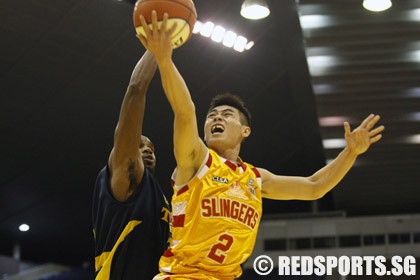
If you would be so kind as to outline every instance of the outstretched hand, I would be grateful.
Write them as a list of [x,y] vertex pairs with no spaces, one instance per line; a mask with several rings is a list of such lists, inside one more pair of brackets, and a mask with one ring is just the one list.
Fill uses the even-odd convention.
[[378,115],[371,114],[355,129],[352,132],[348,122],[344,122],[345,136],[346,142],[348,147],[350,151],[358,155],[363,153],[367,151],[370,145],[378,141],[382,138],[381,132],[385,129],[383,125],[379,126],[375,128],[374,127],[381,117]]
[[154,56],[158,63],[166,58],[171,58],[173,49],[171,42],[171,37],[174,32],[176,28],[176,21],[172,26],[168,28],[168,14],[164,12],[163,18],[161,24],[157,21],[157,14],[154,9],[152,12],[152,20],[151,27],[147,24],[144,17],[140,14],[140,20],[146,36],[138,35],[137,36],[145,48],[151,52]]

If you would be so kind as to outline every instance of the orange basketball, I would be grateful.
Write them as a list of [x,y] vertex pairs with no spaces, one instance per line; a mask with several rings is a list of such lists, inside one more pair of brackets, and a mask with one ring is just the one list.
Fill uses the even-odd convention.
[[145,35],[144,31],[141,25],[140,19],[140,15],[142,15],[151,28],[151,14],[154,9],[157,13],[159,28],[162,21],[164,13],[168,13],[168,23],[167,27],[170,28],[176,21],[177,26],[172,38],[172,44],[174,48],[180,47],[182,45],[191,37],[192,33],[197,17],[195,6],[192,0],[138,0],[134,6],[133,17],[134,24],[137,34]]

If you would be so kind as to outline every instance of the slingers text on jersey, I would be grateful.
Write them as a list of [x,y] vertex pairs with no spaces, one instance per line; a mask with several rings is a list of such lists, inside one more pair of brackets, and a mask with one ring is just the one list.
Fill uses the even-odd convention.
[[259,218],[259,214],[255,208],[245,203],[235,200],[227,198],[213,197],[207,197],[202,199],[201,204],[201,213],[202,217],[209,218],[216,218],[225,217],[234,220],[238,221],[254,230]]

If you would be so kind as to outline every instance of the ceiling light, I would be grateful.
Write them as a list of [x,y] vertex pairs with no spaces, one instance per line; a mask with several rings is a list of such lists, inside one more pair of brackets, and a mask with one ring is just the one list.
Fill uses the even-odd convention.
[[413,113],[409,113],[404,116],[404,118],[406,121],[410,121],[419,122],[420,120],[420,112],[411,112]]
[[214,27],[214,23],[210,22],[206,22],[202,27],[200,31],[200,34],[205,37],[210,37],[213,31]]
[[319,118],[319,122],[320,126],[324,127],[328,127],[343,126],[344,122],[349,121],[349,117],[345,116],[331,116],[327,117],[323,117]]
[[245,49],[247,43],[247,39],[246,38],[242,36],[238,36],[236,39],[233,47],[234,49],[235,50],[239,52],[243,52]]
[[29,225],[25,224],[21,224],[19,227],[19,230],[23,232],[25,232],[29,230],[30,229]]
[[237,34],[235,32],[231,31],[227,31],[224,36],[222,43],[224,46],[229,47],[233,47],[236,39],[237,38]]
[[254,45],[254,42],[252,41],[250,41],[246,44],[245,49],[247,50],[251,49]]
[[244,1],[241,7],[241,11],[240,14],[245,18],[255,20],[261,19],[267,17],[270,13],[270,11],[268,7],[266,2],[263,0],[244,0]]
[[239,35],[232,31],[228,30],[220,25],[216,25],[212,22],[209,21],[205,23],[203,23],[197,20],[194,26],[193,31],[194,34],[199,34],[205,37],[209,38],[213,41],[217,43],[221,43],[223,45],[227,47],[232,48],[236,51],[241,52],[251,49],[255,43],[252,41],[248,41],[248,39],[243,36]]
[[325,139],[321,142],[323,142],[323,147],[326,149],[337,149],[346,147],[347,144],[345,139],[340,139],[336,138],[334,139]]
[[309,29],[325,27],[330,26],[334,24],[333,20],[331,16],[323,15],[301,15],[299,18],[301,26],[304,29]]
[[416,8],[418,9],[413,9],[407,12],[407,19],[414,21],[420,21],[420,8]]
[[364,0],[363,3],[363,7],[368,10],[372,11],[377,12],[383,11],[389,9],[392,5],[392,4],[391,0]]
[[192,32],[195,34],[199,33],[203,26],[203,23],[197,20],[195,24]]
[[413,88],[407,89],[403,95],[404,97],[415,98],[420,98],[420,87],[415,87]]
[[414,144],[420,144],[420,134],[415,134],[417,135],[413,135],[405,137],[404,141],[405,143]]
[[216,42],[222,42],[224,34],[226,33],[226,29],[218,25],[216,25],[211,35],[211,39]]
[[312,76],[319,76],[324,75],[330,71],[331,71],[331,68],[339,64],[340,62],[337,56],[329,55],[319,55],[315,56],[308,56],[307,59],[309,70]]

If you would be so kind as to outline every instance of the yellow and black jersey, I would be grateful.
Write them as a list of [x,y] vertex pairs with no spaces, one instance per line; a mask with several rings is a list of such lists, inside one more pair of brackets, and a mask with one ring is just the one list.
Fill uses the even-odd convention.
[[158,183],[150,172],[146,168],[140,186],[126,202],[119,202],[111,194],[109,174],[107,167],[104,167],[98,175],[95,186],[93,202],[93,223],[95,238],[95,260],[96,280],[127,280],[152,279],[158,272],[158,265],[159,259],[167,247],[170,236],[169,224],[170,218],[170,207]]

